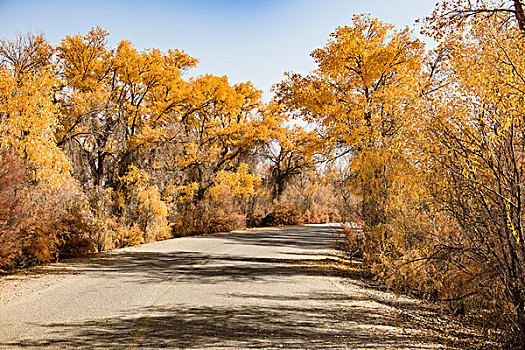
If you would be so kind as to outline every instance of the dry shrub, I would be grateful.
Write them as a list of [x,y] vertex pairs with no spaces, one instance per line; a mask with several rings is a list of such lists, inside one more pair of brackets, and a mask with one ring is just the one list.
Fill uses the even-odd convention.
[[81,210],[82,197],[75,184],[66,182],[59,188],[55,190],[48,189],[44,190],[27,180],[23,163],[17,156],[7,151],[2,151],[0,157],[0,268],[5,270],[47,262],[63,256],[74,256],[86,254],[94,251],[94,246],[90,236],[91,228],[86,212]]
[[173,237],[172,234],[172,226],[165,217],[155,217],[155,219],[148,222],[148,224],[144,233],[146,243],[147,242],[156,241],[168,239]]
[[130,246],[137,245],[145,243],[144,234],[137,224],[129,225],[129,226],[121,223],[114,216],[97,220],[97,229],[98,239],[97,243],[99,251],[125,247]]
[[95,244],[92,240],[86,237],[73,236],[72,238],[68,239],[66,243],[63,246],[60,252],[60,257],[65,258],[72,258],[79,257],[94,253],[96,252]]
[[115,248],[118,248],[137,245],[145,243],[144,234],[137,225],[132,225],[131,227],[127,227],[118,225],[115,229],[113,239]]
[[303,221],[307,223],[317,224],[333,222],[338,222],[342,221],[342,217],[341,217],[339,209],[326,205],[326,203],[319,204],[314,202],[310,207],[310,209],[307,209],[304,214]]
[[173,225],[173,236],[184,236],[202,234],[210,234],[220,232],[229,232],[235,230],[247,228],[247,216],[245,213],[253,209],[255,196],[249,194],[238,193],[228,186],[223,185],[213,187],[211,192],[206,194],[202,199],[198,200],[194,198],[189,199],[185,202],[179,203],[178,210],[172,217]]
[[0,268],[5,268],[10,266],[15,258],[22,254],[22,243],[19,238],[23,227],[21,220],[23,213],[23,209],[26,198],[21,190],[22,184],[25,178],[19,159],[11,153],[2,152],[0,155]]
[[246,217],[246,226],[249,227],[263,227],[263,215],[256,215],[252,213]]
[[125,176],[119,178],[119,188],[113,193],[115,206],[114,211],[118,219],[124,230],[129,230],[133,232],[132,236],[137,236],[131,240],[139,242],[137,230],[142,231],[142,243],[170,238],[171,236],[171,229],[168,219],[171,211],[171,207],[162,197],[161,192],[158,186],[154,184],[150,174],[143,170],[135,166],[130,166]]
[[233,213],[228,213],[222,210],[218,210],[215,215],[211,217],[208,223],[204,232],[210,233],[217,232],[229,232],[235,230],[242,229],[246,227],[246,216],[241,214]]
[[60,250],[60,257],[67,258],[78,257],[97,252],[97,234],[98,228],[94,224],[94,220],[87,203],[83,198],[79,198],[78,202],[70,204],[60,221],[60,225],[56,226],[62,231],[61,235],[62,243]]
[[[345,221],[349,216],[349,210],[347,202],[352,200],[351,192],[344,186],[343,186],[339,177],[340,173],[337,169],[329,166],[325,169],[305,169],[300,173],[295,176],[292,182],[288,183],[281,196],[273,203],[268,203],[266,208],[272,208],[264,223],[266,225],[290,225],[306,223],[317,223],[340,222]],[[256,227],[264,224],[251,219]]]
[[31,233],[25,252],[31,257],[36,259],[29,264],[36,264],[62,258],[82,256],[96,252],[96,246],[93,237],[93,232],[97,229],[94,225],[86,202],[74,183],[64,183],[61,188],[54,191],[34,192],[31,200],[34,210],[31,216],[32,223],[26,232]]
[[[495,278],[493,270],[472,251],[468,250],[469,245],[461,232],[461,228],[448,213],[441,211],[434,211],[422,202],[411,202],[407,197],[403,197],[402,205],[396,205],[386,212],[387,223],[370,228],[364,226],[363,235],[364,261],[377,280],[383,281],[387,287],[395,291],[407,293],[439,303],[455,314],[467,314],[480,320],[480,324],[491,328],[497,324],[502,325],[510,306],[505,302],[503,289]],[[346,248],[349,252],[356,251],[355,233],[345,227],[344,233],[347,237]]]
[[364,254],[365,248],[365,237],[362,228],[362,226],[356,223],[345,223],[342,226],[341,235],[343,236],[338,240],[339,244],[339,248],[346,252],[350,257],[355,258],[362,258],[366,255]]
[[53,226],[57,221],[51,206],[44,193],[40,192],[38,188],[28,182],[25,175],[25,169],[20,159],[10,151],[1,151],[0,157],[0,268],[5,269],[21,266],[27,266],[42,262],[46,262],[58,257],[60,238]]
[[372,272],[375,273],[377,278],[383,281],[391,289],[398,291],[405,292],[433,301],[437,301],[442,294],[442,281],[440,271],[436,270],[436,266],[430,263],[416,251],[413,251],[395,259],[390,255],[386,254],[382,256],[375,255],[374,260],[370,260],[371,268]]
[[138,200],[137,214],[138,216],[137,221],[141,230],[144,234],[144,239],[146,242],[155,241],[166,239],[171,237],[171,229],[167,219],[170,209],[166,203],[161,198],[160,192],[157,186],[149,186],[138,194]]
[[298,225],[303,223],[303,217],[299,209],[292,204],[288,203],[279,203],[272,212],[262,217],[261,222],[261,226],[277,226]]
[[114,239],[115,241],[115,233],[118,226],[117,221],[112,217],[104,218],[106,217],[100,217],[95,219],[94,224],[95,230],[92,231],[92,239],[98,252],[106,250],[115,248]]
[[235,230],[246,228],[246,216],[235,212],[228,211],[217,206],[217,203],[208,203],[189,204],[184,210],[177,215],[173,226],[173,236],[184,236],[200,234],[209,234],[219,232],[229,232]]

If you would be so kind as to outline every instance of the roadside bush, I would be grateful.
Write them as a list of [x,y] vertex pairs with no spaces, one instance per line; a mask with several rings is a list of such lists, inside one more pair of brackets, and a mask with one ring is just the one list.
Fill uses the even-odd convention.
[[173,236],[186,236],[200,234],[209,234],[219,232],[228,232],[245,228],[247,220],[245,215],[219,208],[217,203],[198,203],[186,206],[183,211],[177,214],[172,228]]
[[266,215],[261,218],[261,222],[262,226],[277,226],[296,225],[300,224],[304,222],[303,218],[299,210],[294,206],[287,203],[279,203],[276,207],[272,212]]
[[338,240],[340,241],[339,248],[347,253],[350,257],[355,258],[365,258],[365,237],[362,229],[359,225],[355,224],[342,224],[342,232],[341,230],[342,239]]
[[0,269],[7,270],[18,267],[23,267],[47,262],[64,257],[84,255],[95,251],[94,243],[91,237],[94,229],[89,220],[89,213],[83,209],[84,201],[74,182],[65,182],[57,189],[42,189],[27,179],[25,167],[19,157],[8,151],[1,151],[0,156]]
[[83,256],[97,252],[97,237],[98,227],[94,224],[94,220],[87,203],[81,194],[77,194],[78,201],[70,204],[57,225],[56,229],[60,231],[61,240],[60,253],[60,258],[70,258]]
[[0,268],[6,270],[14,267],[31,265],[42,262],[46,262],[57,258],[60,241],[54,226],[57,221],[50,204],[45,198],[44,194],[28,182],[25,175],[25,169],[20,158],[11,152],[3,150],[0,155]]
[[307,223],[317,224],[333,222],[341,222],[342,218],[338,209],[327,205],[324,202],[323,204],[313,203],[310,209],[307,209],[304,214],[304,221]]
[[120,248],[128,246],[132,246],[141,244],[145,243],[144,234],[137,225],[132,225],[131,227],[127,227],[118,225],[115,230],[113,236],[114,248]]
[[19,159],[11,153],[4,151],[0,153],[0,269],[4,269],[12,265],[14,259],[22,254],[22,242],[18,239],[21,234],[22,226],[21,218],[23,213],[24,202],[26,198],[22,192],[22,183],[25,178]]

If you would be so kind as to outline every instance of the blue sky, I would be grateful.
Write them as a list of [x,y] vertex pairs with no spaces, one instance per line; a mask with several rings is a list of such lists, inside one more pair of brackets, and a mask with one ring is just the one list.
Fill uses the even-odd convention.
[[123,39],[131,40],[139,49],[155,47],[164,50],[171,48],[181,49],[200,60],[198,68],[190,73],[196,75],[207,73],[218,75],[227,75],[233,83],[250,80],[268,96],[271,85],[281,80],[285,71],[306,73],[316,68],[309,55],[313,50],[324,45],[329,35],[338,26],[349,24],[353,14],[368,13],[386,22],[401,26],[412,25],[415,19],[430,14],[437,0],[360,0],[171,0],[113,1],[37,0],[0,0],[0,36],[11,39],[17,32],[40,31],[55,45],[66,35],[85,33],[92,27],[99,26],[110,32],[110,43],[114,44]]

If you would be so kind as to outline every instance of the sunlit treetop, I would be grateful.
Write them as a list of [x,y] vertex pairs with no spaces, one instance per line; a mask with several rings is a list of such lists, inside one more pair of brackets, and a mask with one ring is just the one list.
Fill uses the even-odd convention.
[[[482,23],[497,27],[502,31],[506,23],[510,22],[517,26],[523,35],[525,32],[525,6],[523,0],[446,0],[437,4],[432,14],[425,18],[422,33],[437,39],[441,39],[446,36],[451,35],[457,35],[462,33],[465,28],[467,31],[470,25],[476,23]],[[490,21],[487,19],[496,19]]]
[[311,53],[319,68],[306,76],[287,72],[287,79],[276,86],[277,98],[288,110],[308,121],[320,125],[328,137],[334,137],[347,144],[354,144],[363,139],[363,135],[378,132],[384,134],[389,130],[381,130],[381,125],[392,124],[392,119],[400,120],[409,99],[415,96],[416,92],[414,88],[420,72],[424,49],[423,43],[413,37],[409,29],[395,30],[392,25],[385,24],[367,15],[354,16],[352,25],[338,28],[332,35],[326,46]]

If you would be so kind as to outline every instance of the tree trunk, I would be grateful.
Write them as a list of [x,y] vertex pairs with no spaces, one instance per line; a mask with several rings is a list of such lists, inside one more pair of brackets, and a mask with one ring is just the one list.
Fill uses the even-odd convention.
[[523,7],[523,5],[520,0],[514,0],[514,2],[515,16],[519,27],[522,32],[525,32],[525,15]]

